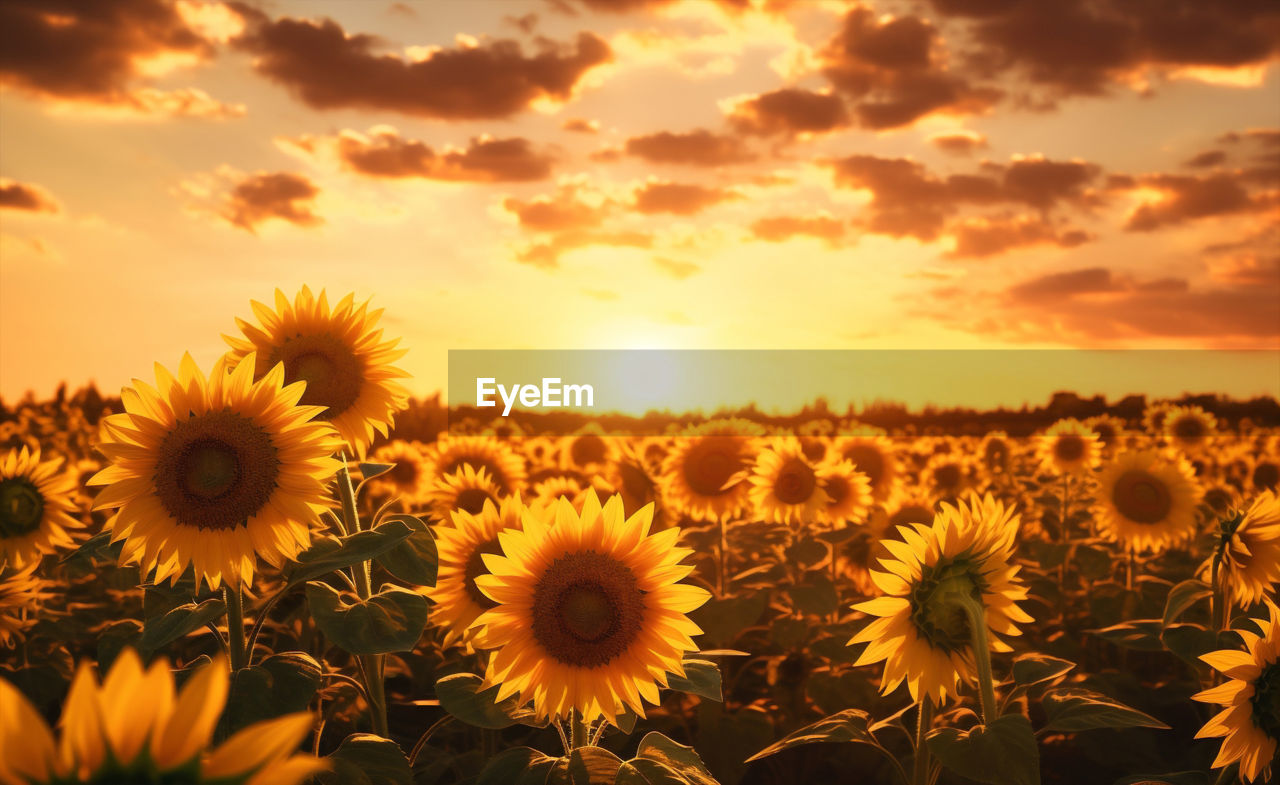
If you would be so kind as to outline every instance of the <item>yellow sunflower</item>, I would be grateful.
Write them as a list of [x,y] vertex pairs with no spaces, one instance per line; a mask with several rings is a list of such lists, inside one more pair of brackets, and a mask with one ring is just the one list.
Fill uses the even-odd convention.
[[1223,521],[1218,547],[1221,551],[1220,577],[1238,607],[1247,607],[1267,596],[1274,597],[1276,584],[1280,583],[1280,500],[1274,492],[1268,491],[1257,497],[1244,513]]
[[662,465],[661,483],[667,506],[675,512],[696,520],[713,520],[734,518],[749,505],[749,483],[739,478],[754,463],[755,438],[763,432],[760,427],[746,420],[724,419],[710,421],[692,429],[689,436],[676,438]]
[[829,501],[816,468],[801,451],[800,445],[793,439],[777,439],[760,451],[748,481],[751,485],[749,495],[757,517],[765,522],[807,524],[817,520]]
[[892,441],[882,435],[860,435],[836,438],[832,446],[833,452],[851,463],[869,479],[873,499],[878,502],[885,502],[891,497],[899,484],[901,472],[897,455]]
[[76,493],[75,476],[63,470],[63,461],[56,459],[42,462],[40,452],[23,449],[9,451],[0,463],[0,568],[7,564],[15,568],[20,568],[58,550],[75,545],[72,534],[68,530],[82,529],[83,523],[70,514],[77,511],[73,501]]
[[557,442],[547,437],[528,437],[517,441],[518,451],[525,459],[530,467],[535,468],[552,465],[555,461]]
[[1001,653],[1012,650],[999,636],[1021,634],[1014,622],[1030,623],[1034,620],[1014,603],[1028,597],[1027,589],[1016,576],[1020,568],[1012,562],[1020,516],[989,495],[979,499],[975,495],[955,506],[944,504],[931,525],[918,524],[898,529],[903,541],[883,540],[892,557],[880,560],[886,572],[873,571],[871,576],[884,595],[853,608],[877,617],[849,642],[869,644],[855,665],[885,662],[880,694],[887,695],[905,681],[914,700],[927,696],[938,705],[950,695],[957,695],[959,680],[973,685],[976,674],[968,618],[952,598],[959,593],[981,602],[992,649]]
[[485,469],[503,497],[524,489],[527,473],[525,461],[511,446],[507,441],[485,436],[457,436],[442,434],[428,452],[428,460],[434,475],[440,477],[454,473],[464,465],[469,465],[475,470]]
[[972,467],[970,461],[957,452],[938,452],[930,457],[921,473],[921,485],[939,499],[956,499],[973,484]]
[[580,514],[565,500],[545,515],[526,510],[523,531],[505,531],[498,537],[504,554],[483,557],[490,574],[475,579],[481,591],[498,605],[478,617],[476,646],[493,650],[486,666],[485,685],[501,684],[498,701],[517,694],[521,702],[531,701],[537,717],[564,718],[574,709],[587,721],[602,717],[612,722],[629,708],[644,717],[643,701],[656,704],[669,673],[684,675],[683,654],[697,650],[691,637],[702,632],[686,615],[711,597],[705,589],[680,582],[694,567],[679,563],[693,551],[676,546],[681,531],[675,527],[650,535],[652,505],[625,519],[621,496],[612,496],[604,507],[590,490]]
[[853,463],[847,460],[838,460],[833,455],[817,466],[816,473],[827,498],[824,507],[820,510],[819,519],[834,526],[841,527],[861,521],[865,518],[873,499],[869,480],[865,474],[857,469]]
[[90,481],[105,486],[96,498],[94,509],[117,509],[107,524],[113,542],[123,540],[122,562],[138,564],[159,583],[169,577],[175,583],[188,567],[193,567],[198,583],[240,585],[251,584],[257,555],[277,567],[311,545],[311,527],[320,527],[319,515],[330,506],[326,485],[341,465],[333,456],[342,445],[330,424],[313,420],[321,407],[298,405],[304,386],[300,382],[283,387],[284,367],[278,364],[255,382],[253,354],[228,373],[224,360],[219,360],[207,380],[189,354],[183,357],[177,378],[157,363],[155,389],[138,379],[121,393],[126,412],[104,418],[99,449],[112,463]]
[[[613,489],[623,497],[624,509],[639,509],[650,503],[657,503],[660,498],[660,487],[643,455],[643,444],[625,441],[619,445],[617,457],[606,467],[604,478]],[[653,526],[657,530],[665,529],[670,523],[664,507],[659,506],[655,509]]]
[[599,469],[616,457],[618,438],[606,436],[598,424],[591,423],[574,434],[559,441],[561,466],[587,470]]
[[459,509],[451,514],[452,525],[438,525],[433,527],[439,558],[439,570],[436,585],[423,591],[434,603],[431,612],[433,622],[444,630],[446,647],[466,637],[468,629],[479,616],[497,604],[480,591],[475,582],[476,577],[488,572],[483,560],[484,554],[501,554],[498,534],[507,529],[521,530],[524,507],[518,493],[503,500],[499,508],[487,499],[478,515]]
[[437,520],[448,522],[454,510],[461,510],[473,514],[479,514],[487,501],[500,501],[502,495],[484,467],[478,471],[468,464],[463,464],[455,472],[436,478],[425,495],[432,514]]
[[1255,491],[1274,490],[1280,487],[1280,461],[1264,456],[1259,456],[1254,464],[1250,473],[1250,482]]
[[395,379],[408,377],[406,373],[390,365],[407,353],[396,346],[400,340],[382,341],[382,330],[376,327],[382,310],[368,311],[368,302],[355,306],[353,295],[347,295],[331,310],[323,289],[317,299],[305,285],[291,303],[280,289],[275,292],[275,309],[254,300],[250,303],[260,322],[260,327],[241,319],[236,320],[245,338],[222,336],[230,346],[229,359],[232,366],[251,354],[256,354],[256,377],[260,378],[282,362],[285,382],[306,381],[306,388],[300,403],[323,407],[320,419],[328,421],[362,458],[377,432],[386,437],[395,413],[407,407],[409,394]]
[[1095,468],[1099,460],[1101,449],[1098,436],[1092,429],[1075,419],[1065,419],[1057,422],[1045,431],[1038,439],[1037,451],[1044,469],[1058,474],[1082,476]]
[[1113,450],[1119,447],[1125,435],[1126,427],[1124,421],[1117,417],[1106,415],[1100,415],[1085,420],[1084,424],[1092,430],[1098,437],[1099,442],[1104,450]]
[[1197,732],[1196,739],[1225,737],[1212,768],[1221,768],[1238,761],[1240,776],[1247,782],[1269,782],[1280,741],[1280,608],[1268,601],[1268,620],[1254,619],[1262,635],[1244,629],[1236,631],[1244,641],[1247,651],[1221,650],[1202,655],[1200,659],[1226,676],[1228,681],[1194,695],[1192,699],[1227,707],[1212,718]]
[[1157,451],[1138,451],[1121,454],[1102,469],[1098,476],[1097,519],[1101,528],[1109,532],[1114,539],[1136,551],[1159,550],[1193,537],[1197,528],[1196,508],[1202,493],[1191,467],[1183,457],[1166,457]]
[[1172,444],[1186,451],[1196,451],[1206,446],[1215,435],[1217,428],[1216,417],[1197,406],[1181,406],[1169,409],[1163,419],[1162,428]]
[[1012,441],[1004,431],[995,431],[985,435],[978,449],[979,463],[989,476],[994,477],[1006,475],[1011,469],[1014,450]]
[[394,468],[370,480],[368,490],[371,495],[387,498],[399,498],[406,509],[417,510],[427,502],[427,492],[432,480],[429,467],[419,443],[396,439],[381,446],[367,459],[370,463],[393,464]]
[[0,678],[0,780],[9,783],[121,783],[128,782],[243,783],[247,785],[295,785],[327,765],[311,755],[293,753],[315,723],[311,713],[299,713],[259,722],[241,730],[215,749],[209,748],[227,696],[229,676],[227,664],[221,657],[190,674],[182,689],[176,692],[168,661],[160,657],[146,670],[134,649],[123,649],[101,685],[88,662],[79,667],[66,698],[57,741],[41,715],[17,688]]
[[1143,414],[1143,427],[1147,435],[1154,436],[1164,432],[1164,424],[1166,416],[1175,406],[1166,400],[1149,403]]
[[0,571],[0,648],[11,648],[16,640],[22,640],[23,632],[34,618],[33,612],[38,608],[38,604],[46,597],[44,590],[47,583],[34,574],[40,562],[34,561],[22,569]]

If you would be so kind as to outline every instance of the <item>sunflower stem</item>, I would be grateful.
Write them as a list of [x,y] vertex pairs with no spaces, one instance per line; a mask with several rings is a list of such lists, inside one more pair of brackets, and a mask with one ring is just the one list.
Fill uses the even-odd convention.
[[227,647],[229,651],[230,664],[232,674],[247,666],[247,649],[244,622],[243,599],[240,585],[233,587],[225,583],[223,587],[225,604],[227,611],[228,637]]
[[1131,546],[1127,551],[1126,589],[1132,593],[1134,585],[1134,579],[1136,567],[1136,559],[1134,550]]
[[718,595],[725,598],[729,581],[727,577],[728,563],[728,548],[727,523],[722,516],[717,516],[719,536],[719,567],[717,571]]
[[962,595],[958,602],[967,614],[974,658],[978,673],[982,719],[983,725],[989,725],[998,715],[984,607],[980,601],[970,595]]
[[581,715],[576,709],[572,709],[570,714],[571,736],[571,749],[575,750],[583,747],[588,746],[587,726]]
[[1225,595],[1220,569],[1227,539],[1223,538],[1215,549],[1212,559],[1211,565],[1211,620],[1212,628],[1215,633],[1222,631],[1226,626],[1228,615],[1225,605]]
[[930,764],[927,746],[927,736],[932,724],[932,703],[927,695],[921,697],[918,703],[917,724],[915,739],[915,753],[912,770],[911,785],[928,785]]

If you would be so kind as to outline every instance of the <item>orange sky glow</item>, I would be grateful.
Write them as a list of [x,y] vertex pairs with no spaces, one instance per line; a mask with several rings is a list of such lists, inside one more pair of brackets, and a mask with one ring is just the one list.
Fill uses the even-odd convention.
[[[221,338],[279,287],[291,296],[303,285],[374,301],[388,335],[402,335],[414,394],[445,390],[449,349],[1212,349],[1241,351],[1194,392],[1275,393],[1280,376],[1280,5],[1259,3],[924,0],[905,2],[738,0],[539,0],[535,2],[262,2],[13,0],[0,8],[0,397],[93,381],[111,392],[190,351],[207,368],[226,347]],[[1100,393],[1122,394],[1143,381],[1123,378]],[[989,402],[1009,403],[1004,387]]]

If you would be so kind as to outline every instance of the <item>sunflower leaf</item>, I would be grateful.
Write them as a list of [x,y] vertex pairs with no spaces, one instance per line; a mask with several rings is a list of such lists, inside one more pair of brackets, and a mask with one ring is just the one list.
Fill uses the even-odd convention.
[[306,711],[321,682],[321,668],[317,661],[305,652],[294,652],[273,653],[258,664],[237,670],[232,679],[226,709],[229,719],[229,730],[233,732],[258,721],[278,717],[289,713]]
[[962,776],[991,785],[1040,785],[1038,745],[1029,721],[1024,715],[1014,713],[1001,716],[988,725],[977,725],[965,731],[951,727],[944,727],[933,730],[927,738],[928,749],[945,767]]
[[528,747],[518,747],[503,751],[489,760],[479,775],[475,785],[544,785],[552,768],[558,760]]
[[434,586],[438,576],[438,554],[436,544],[427,524],[419,518],[408,515],[392,515],[383,520],[374,530],[399,522],[412,528],[412,534],[377,558],[378,562],[396,578],[407,583],[422,586]]
[[393,463],[388,464],[378,463],[359,463],[358,468],[364,481],[367,481],[387,473],[395,468],[397,464]]
[[361,531],[341,538],[329,537],[319,540],[298,556],[297,563],[287,570],[287,588],[292,588],[330,573],[382,555],[413,535],[414,529],[402,521],[388,521],[371,530]]
[[373,734],[355,733],[346,737],[337,749],[324,759],[330,764],[330,770],[316,775],[314,782],[318,785],[413,785],[413,773],[408,760],[397,743]]
[[1077,666],[1071,661],[1035,652],[1019,655],[1014,661],[1012,667],[1012,678],[1015,685],[1025,688],[1053,680],[1065,674]]
[[159,617],[148,620],[144,626],[139,646],[146,658],[150,658],[156,651],[190,633],[203,628],[209,623],[225,615],[227,611],[224,601],[219,598],[212,598],[198,604],[188,603],[173,609]]
[[682,664],[685,670],[685,676],[671,675],[668,681],[669,688],[674,690],[704,697],[719,702],[723,700],[721,672],[716,664],[707,660],[695,659],[685,659]]
[[880,747],[879,743],[870,731],[871,718],[866,712],[855,709],[846,709],[793,732],[747,759],[748,763],[794,747],[808,744],[830,742],[847,742],[867,744]]
[[600,747],[587,746],[574,750],[569,758],[568,771],[572,785],[613,785],[623,762],[610,752]]
[[1048,720],[1040,732],[1052,731],[1071,732],[1103,728],[1146,727],[1161,729],[1169,729],[1168,725],[1153,717],[1100,693],[1077,687],[1062,687],[1046,692],[1041,701]]
[[531,710],[519,707],[518,700],[514,695],[500,702],[496,701],[499,686],[495,685],[484,690],[480,689],[483,680],[478,675],[467,673],[457,673],[439,679],[436,684],[436,693],[442,707],[459,720],[476,727],[499,730],[518,723],[531,724],[534,715]]
[[1187,610],[1202,600],[1212,596],[1212,589],[1203,581],[1196,579],[1187,579],[1174,586],[1169,592],[1164,611],[1163,622],[1166,628],[1172,625]]
[[700,757],[691,747],[682,745],[657,732],[650,732],[644,736],[637,749],[635,760],[645,759],[656,762],[676,773],[691,785],[719,785]]
[[1087,630],[1087,633],[1100,637],[1121,647],[1144,651],[1160,651],[1164,648],[1160,640],[1160,633],[1163,627],[1162,621],[1153,619],[1149,620],[1144,619],[1121,623],[1101,629]]
[[613,785],[688,785],[688,781],[664,765],[656,761],[645,759],[635,759],[621,763]]
[[412,650],[425,628],[428,614],[428,603],[421,594],[392,585],[364,601],[351,595],[353,602],[347,602],[341,593],[325,583],[313,581],[307,584],[306,592],[312,615],[321,631],[336,645],[353,654],[380,654]]

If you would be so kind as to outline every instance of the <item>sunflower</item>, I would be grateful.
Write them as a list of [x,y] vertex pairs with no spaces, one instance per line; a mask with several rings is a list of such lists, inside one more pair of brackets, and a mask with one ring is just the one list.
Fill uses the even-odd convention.
[[100,685],[89,663],[82,664],[73,679],[62,714],[58,741],[40,714],[17,688],[0,678],[0,781],[18,783],[115,783],[132,782],[243,783],[247,785],[294,785],[326,766],[312,755],[292,754],[314,725],[314,715],[304,712],[259,722],[239,731],[214,750],[209,747],[228,693],[229,671],[222,656],[192,673],[178,692],[167,660],[158,657],[146,670],[134,649],[123,649]]
[[675,513],[697,520],[712,520],[733,518],[748,506],[750,484],[738,478],[751,467],[754,458],[755,440],[762,432],[759,426],[742,419],[720,419],[705,423],[692,429],[690,436],[677,438],[662,464],[661,482],[666,503]]
[[1179,457],[1167,457],[1156,451],[1139,451],[1121,454],[1102,469],[1098,476],[1097,519],[1101,528],[1110,532],[1111,536],[1135,551],[1158,550],[1193,537],[1197,529],[1196,508],[1202,493],[1189,462]]
[[820,519],[838,528],[864,519],[872,503],[872,494],[868,477],[851,462],[830,457],[816,467],[817,476],[827,498],[819,514]]
[[456,509],[451,516],[452,525],[432,526],[439,557],[439,573],[435,585],[423,591],[434,603],[431,613],[433,622],[444,629],[446,647],[467,637],[467,630],[480,615],[497,604],[478,589],[475,582],[476,577],[487,572],[483,559],[484,554],[500,554],[498,534],[507,529],[521,530],[524,507],[518,493],[503,500],[498,508],[492,500],[486,500],[478,514]]
[[415,510],[427,503],[427,491],[431,483],[431,475],[421,447],[418,443],[397,439],[380,446],[368,459],[369,463],[392,464],[393,468],[369,481],[369,493],[375,496],[400,499],[406,509]]
[[938,452],[931,456],[921,473],[921,485],[939,499],[957,499],[973,483],[972,466],[969,460],[955,452]]
[[886,437],[878,435],[860,435],[836,438],[831,448],[835,454],[850,462],[867,477],[870,484],[873,499],[878,502],[885,502],[892,496],[899,483],[900,477],[899,461],[892,442]]
[[1004,476],[1011,470],[1013,451],[1013,445],[1007,434],[1003,431],[995,431],[985,435],[978,449],[979,463],[989,476]]
[[1258,491],[1269,490],[1276,490],[1280,485],[1280,462],[1273,458],[1260,456],[1253,465],[1250,475],[1250,482],[1253,488]]
[[829,501],[816,467],[807,459],[794,439],[776,440],[759,452],[749,480],[750,484],[749,496],[759,519],[767,522],[805,524],[813,522],[821,515]]
[[493,650],[487,663],[484,685],[500,684],[497,701],[518,694],[521,702],[531,701],[537,717],[564,718],[574,709],[588,721],[603,717],[611,722],[629,708],[644,718],[643,701],[656,704],[668,673],[684,675],[683,656],[697,649],[691,637],[702,632],[686,615],[711,597],[705,588],[679,583],[694,567],[680,564],[693,550],[676,546],[681,531],[675,527],[650,535],[653,506],[647,506],[625,520],[621,496],[614,496],[602,507],[594,491],[589,491],[580,515],[566,500],[542,515],[526,509],[523,531],[505,531],[498,537],[504,554],[483,557],[490,574],[475,579],[481,591],[498,605],[477,618],[477,646]]
[[1221,553],[1220,576],[1238,606],[1247,607],[1269,595],[1274,596],[1276,584],[1280,582],[1280,500],[1274,492],[1268,491],[1257,497],[1245,512],[1222,521],[1218,547]]
[[34,575],[39,564],[37,560],[21,569],[0,571],[0,648],[11,648],[15,640],[21,640],[23,632],[30,622],[29,614],[46,596],[44,589],[47,583]]
[[1057,422],[1045,431],[1038,439],[1037,450],[1044,470],[1063,475],[1084,475],[1097,466],[1101,449],[1098,435],[1092,429],[1075,419],[1065,419]]
[[1207,445],[1217,431],[1216,417],[1197,406],[1182,406],[1169,409],[1162,421],[1162,429],[1174,445],[1184,450],[1195,451]]
[[1148,404],[1143,414],[1143,427],[1148,435],[1157,435],[1163,432],[1165,419],[1169,412],[1173,409],[1174,405],[1166,401],[1158,401]]
[[464,465],[469,465],[475,470],[485,469],[503,497],[523,490],[527,475],[525,461],[506,441],[484,436],[455,436],[443,434],[429,450],[428,459],[433,475],[440,477],[454,473]]
[[[643,456],[643,446],[629,441],[623,441],[614,460],[606,468],[604,478],[613,489],[623,497],[624,509],[639,509],[650,503],[658,503],[660,496],[660,488]],[[668,527],[669,521],[664,507],[656,507],[654,515],[654,528],[659,531]]]
[[453,512],[458,509],[473,514],[479,514],[487,501],[498,502],[503,496],[494,482],[483,467],[478,471],[468,464],[463,464],[454,472],[437,478],[431,485],[425,496],[433,516],[440,521],[449,521]]
[[394,380],[408,375],[390,364],[403,356],[406,350],[395,348],[400,340],[382,341],[382,330],[375,328],[382,310],[368,311],[368,302],[355,306],[353,295],[347,295],[331,310],[323,289],[317,299],[305,285],[291,303],[278,288],[275,293],[275,310],[254,300],[250,303],[261,324],[256,326],[237,318],[237,324],[245,337],[222,336],[231,348],[228,356],[232,366],[254,352],[257,362],[255,373],[258,379],[283,362],[285,382],[306,381],[306,388],[300,403],[323,407],[320,419],[329,421],[359,456],[363,457],[376,432],[386,436],[395,413],[407,407],[409,393]]
[[593,422],[576,433],[559,441],[561,466],[577,468],[581,470],[598,469],[616,457],[618,439],[606,436],[598,424]]
[[539,467],[553,463],[557,447],[557,443],[551,438],[538,436],[520,439],[517,443],[519,447],[518,451],[525,459],[530,467]]
[[257,555],[277,567],[311,545],[311,527],[319,527],[319,514],[329,507],[327,484],[341,465],[333,456],[342,446],[330,424],[313,420],[321,407],[297,405],[305,386],[299,382],[283,387],[284,368],[278,364],[255,382],[253,354],[229,372],[222,358],[206,380],[189,354],[182,359],[178,379],[157,363],[155,389],[138,379],[121,393],[126,412],[104,418],[99,449],[112,463],[90,481],[106,487],[96,497],[94,509],[117,509],[107,524],[113,542],[123,540],[122,562],[140,564],[158,583],[169,577],[174,583],[190,565],[198,583],[250,585]]
[[583,478],[557,474],[549,477],[533,485],[530,506],[542,509],[551,509],[562,499],[567,500],[576,511],[581,511],[585,502],[588,490],[607,491],[612,489],[604,487],[604,483],[592,483]]
[[1019,516],[989,495],[980,498],[973,496],[955,506],[944,504],[931,525],[918,524],[898,529],[904,541],[884,540],[893,557],[880,560],[887,572],[873,571],[871,576],[884,595],[876,599],[856,605],[855,609],[877,617],[849,642],[869,644],[855,664],[860,666],[885,661],[880,694],[888,695],[905,680],[914,701],[927,696],[937,705],[956,694],[959,680],[974,684],[975,668],[968,617],[953,598],[958,592],[982,604],[992,649],[1003,653],[1012,650],[999,636],[1021,634],[1014,622],[1028,623],[1034,621],[1014,603],[1028,597],[1027,589],[1016,577],[1019,567],[1012,562]]
[[1117,417],[1106,415],[1099,415],[1085,420],[1084,424],[1088,427],[1098,436],[1098,440],[1104,450],[1113,450],[1119,447],[1126,431],[1125,422]]
[[1221,768],[1238,761],[1240,774],[1246,782],[1268,782],[1280,742],[1280,608],[1268,601],[1268,620],[1254,619],[1262,635],[1244,629],[1236,631],[1244,641],[1247,651],[1221,650],[1202,655],[1201,659],[1227,677],[1228,681],[1194,695],[1192,699],[1227,707],[1207,722],[1196,734],[1196,739],[1225,737],[1212,768]]
[[73,502],[76,493],[75,476],[62,470],[63,462],[56,459],[42,462],[40,451],[10,450],[0,463],[0,568],[6,564],[19,569],[43,556],[75,544],[69,529],[80,529],[84,524],[71,515],[76,509]]

